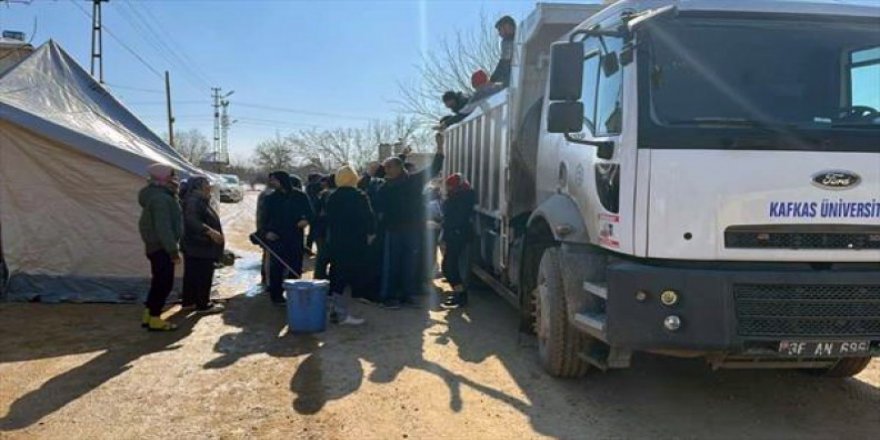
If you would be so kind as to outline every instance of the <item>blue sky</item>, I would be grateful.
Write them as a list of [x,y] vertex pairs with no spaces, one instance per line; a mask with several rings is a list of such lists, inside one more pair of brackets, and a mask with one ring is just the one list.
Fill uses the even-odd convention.
[[[178,129],[200,128],[210,139],[213,131],[210,86],[236,91],[231,97],[230,114],[240,120],[230,131],[230,147],[233,157],[246,157],[258,140],[274,136],[276,128],[283,133],[311,126],[322,128],[365,125],[369,119],[388,119],[394,117],[398,80],[413,80],[422,50],[429,50],[457,29],[467,30],[479,28],[481,12],[493,19],[507,13],[520,20],[530,13],[535,1],[292,1],[251,1],[113,0],[103,5],[104,26],[157,71],[171,70],[173,97]],[[90,20],[76,5],[91,13],[91,3],[81,0],[15,0],[0,8],[0,29],[25,31],[35,46],[52,37],[88,70],[90,43]],[[105,32],[104,39],[104,80],[115,87],[116,94],[157,133],[165,132],[164,81]],[[285,108],[334,116],[308,115],[257,108],[252,105]],[[173,47],[186,61],[170,56],[164,45]],[[144,21],[163,39],[152,37]]]

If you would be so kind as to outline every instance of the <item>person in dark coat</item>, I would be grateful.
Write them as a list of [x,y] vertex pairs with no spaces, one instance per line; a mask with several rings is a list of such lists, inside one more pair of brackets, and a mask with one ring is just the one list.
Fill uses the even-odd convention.
[[402,304],[413,304],[412,296],[418,293],[420,284],[418,280],[420,260],[419,251],[423,246],[421,242],[426,225],[423,190],[426,184],[441,171],[444,161],[442,132],[436,135],[437,146],[436,153],[429,168],[412,174],[405,171],[403,162],[398,156],[387,159],[383,165],[386,173],[386,181],[377,195],[379,202],[379,210],[386,235],[385,240],[382,283],[382,299],[387,308],[397,308]]
[[[316,205],[321,191],[322,191],[321,175],[317,173],[310,173],[307,177],[307,182],[305,191],[313,208],[313,211],[317,213]],[[313,254],[313,246],[315,243],[315,230],[314,226],[309,228],[306,244],[307,253]]]
[[[294,188],[289,174],[283,171],[277,171],[270,174],[269,184],[274,190],[271,194],[265,197],[263,213],[257,233],[278,257],[270,257],[269,272],[269,291],[271,300],[278,305],[284,304],[283,282],[288,276],[296,278],[301,277],[304,248],[304,231],[313,217],[312,209],[305,192]],[[285,265],[292,269],[291,274]]]
[[365,320],[352,316],[349,312],[344,288],[349,287],[354,295],[368,283],[366,258],[371,240],[375,238],[375,218],[367,196],[356,187],[358,176],[355,170],[348,166],[343,166],[335,173],[337,189],[328,196],[325,208],[327,223],[327,241],[325,246],[330,263],[331,320],[344,325],[361,325]]
[[181,245],[184,256],[184,270],[182,304],[183,308],[193,308],[199,313],[218,313],[224,310],[223,305],[210,302],[210,296],[215,266],[223,255],[225,241],[219,216],[210,204],[211,194],[211,183],[204,177],[196,177],[188,181],[189,186],[184,201],[184,232]]
[[376,222],[376,228],[375,237],[369,245],[365,258],[366,262],[365,273],[365,282],[362,289],[353,291],[353,296],[363,302],[372,303],[380,301],[384,242],[384,227],[376,208],[379,204],[379,192],[385,182],[384,178],[385,174],[382,164],[378,162],[371,162],[367,167],[365,174],[359,183],[359,187],[367,196],[374,211]]
[[327,225],[325,205],[328,198],[336,188],[335,179],[335,175],[331,175],[322,177],[322,189],[314,205],[315,213],[315,218],[313,224],[313,228],[315,232],[315,242],[317,246],[317,254],[315,260],[314,279],[328,279],[328,272],[329,258],[325,248],[327,233],[326,231]]
[[[275,190],[269,185],[267,185],[259,194],[257,198],[256,219],[256,227],[258,231],[262,223],[265,210],[265,198]],[[261,268],[261,286],[268,286],[268,279],[269,255],[264,248],[262,251]]]
[[461,272],[461,260],[467,247],[473,236],[473,229],[472,222],[476,197],[468,182],[459,173],[449,175],[446,180],[446,186],[447,198],[444,202],[442,208],[443,213],[441,239],[445,247],[442,265],[442,272],[453,289],[453,294],[442,304],[447,307],[457,307],[466,305],[468,298]]

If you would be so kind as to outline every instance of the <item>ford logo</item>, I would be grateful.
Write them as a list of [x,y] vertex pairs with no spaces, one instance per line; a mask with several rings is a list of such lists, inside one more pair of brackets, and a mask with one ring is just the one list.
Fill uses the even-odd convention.
[[858,185],[861,181],[861,177],[858,175],[852,172],[840,170],[830,170],[820,172],[814,175],[812,179],[814,185],[824,189],[837,190],[843,190],[852,188]]

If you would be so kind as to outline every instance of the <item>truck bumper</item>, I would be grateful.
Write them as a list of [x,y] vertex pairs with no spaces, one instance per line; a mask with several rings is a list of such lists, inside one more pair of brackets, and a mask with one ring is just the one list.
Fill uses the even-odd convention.
[[[625,262],[610,264],[606,305],[606,335],[608,344],[638,350],[675,350],[708,353],[758,353],[775,354],[780,341],[872,341],[872,355],[878,353],[880,338],[880,267],[843,270],[813,270],[805,267],[777,269],[754,269],[735,266],[731,269],[683,267]],[[674,291],[678,299],[674,304],[666,305],[660,301],[663,291]],[[668,330],[663,321],[671,316],[677,316],[681,324],[677,330]]]

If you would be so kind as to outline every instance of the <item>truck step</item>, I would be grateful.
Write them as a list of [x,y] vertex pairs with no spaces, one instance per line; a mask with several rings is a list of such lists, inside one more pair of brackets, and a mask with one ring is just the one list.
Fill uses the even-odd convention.
[[613,369],[622,369],[630,367],[631,354],[630,350],[617,347],[609,347],[603,344],[593,344],[593,348],[579,353],[579,357],[593,366],[604,372]]
[[586,312],[582,313],[579,313],[574,316],[573,324],[576,328],[589,334],[594,337],[604,341],[605,339],[605,332],[606,318],[604,314],[597,314]]
[[593,295],[603,299],[607,300],[607,283],[603,282],[593,282],[585,281],[583,284],[583,289],[587,292]]

